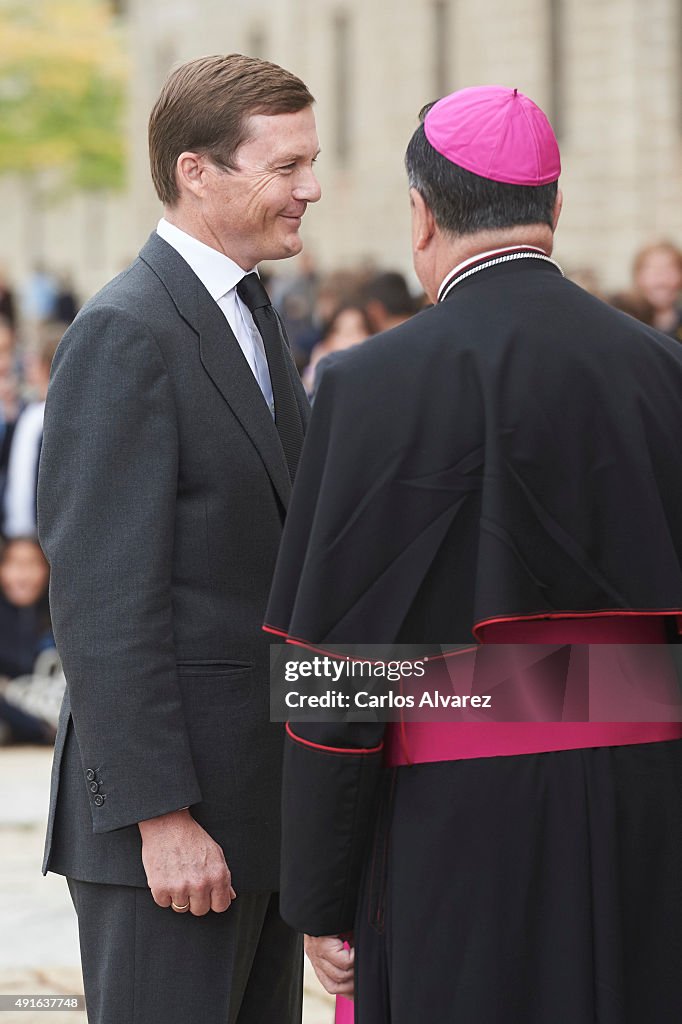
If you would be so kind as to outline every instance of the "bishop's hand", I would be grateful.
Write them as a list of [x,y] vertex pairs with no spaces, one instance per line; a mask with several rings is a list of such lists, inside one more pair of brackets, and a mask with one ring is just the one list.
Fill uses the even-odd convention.
[[342,995],[348,998],[352,998],[354,991],[354,949],[344,946],[344,939],[339,936],[325,936],[317,937],[305,935],[305,951],[319,980],[328,993],[335,995]]

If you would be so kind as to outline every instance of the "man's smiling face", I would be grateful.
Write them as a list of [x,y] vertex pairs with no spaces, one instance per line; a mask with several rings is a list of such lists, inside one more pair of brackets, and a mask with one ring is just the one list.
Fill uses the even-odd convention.
[[275,115],[252,115],[247,123],[248,137],[236,153],[234,169],[226,169],[209,162],[200,216],[203,238],[247,270],[252,270],[260,261],[280,259],[296,255],[303,248],[299,230],[308,203],[319,201],[321,190],[312,168],[320,149],[312,107],[307,107],[297,112]]

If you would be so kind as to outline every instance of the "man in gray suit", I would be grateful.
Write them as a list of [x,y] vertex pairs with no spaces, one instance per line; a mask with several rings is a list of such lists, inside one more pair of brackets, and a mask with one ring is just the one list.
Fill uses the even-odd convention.
[[281,728],[269,722],[269,647],[260,628],[307,414],[306,402],[277,316],[254,269],[261,260],[290,257],[301,250],[299,230],[307,204],[321,198],[312,166],[319,150],[310,92],[297,77],[268,62],[234,55],[195,59],[171,73],[149,118],[150,166],[165,215],[133,264],[86,305],[58,347],[47,403],[39,485],[39,534],[52,568],[51,599],[54,629],[68,684],[56,745],[45,868],[66,875],[78,915],[89,1024],[269,1024],[301,1020],[301,941],[280,919],[278,901]]

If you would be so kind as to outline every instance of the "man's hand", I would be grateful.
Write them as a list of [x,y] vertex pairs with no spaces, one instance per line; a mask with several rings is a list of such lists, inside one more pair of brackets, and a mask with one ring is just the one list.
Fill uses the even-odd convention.
[[155,901],[161,907],[173,907],[175,912],[190,912],[196,916],[203,916],[211,909],[216,912],[226,912],[236,895],[231,885],[231,875],[221,848],[192,817],[187,808],[140,822],[139,827],[142,838],[142,858],[150,890]]
[[328,936],[316,937],[305,935],[305,951],[319,980],[328,993],[335,995],[342,995],[352,999],[354,992],[354,950],[345,948],[343,939],[338,936]]

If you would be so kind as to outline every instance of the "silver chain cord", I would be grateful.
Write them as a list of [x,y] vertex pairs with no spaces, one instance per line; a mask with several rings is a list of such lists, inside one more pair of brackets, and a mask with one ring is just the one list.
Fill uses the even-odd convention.
[[531,259],[542,260],[551,264],[565,277],[564,271],[557,262],[544,254],[533,252],[516,252],[503,255],[487,261],[477,266],[471,268],[456,276],[454,280],[447,284],[438,298],[438,302],[442,301],[458,283],[480,271],[499,264],[520,259]]

